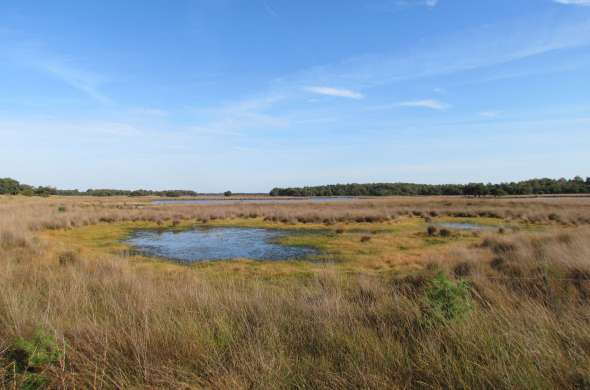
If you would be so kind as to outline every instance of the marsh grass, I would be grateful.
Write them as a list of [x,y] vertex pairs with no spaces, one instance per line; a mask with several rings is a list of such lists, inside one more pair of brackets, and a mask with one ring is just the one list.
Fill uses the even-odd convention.
[[[580,200],[536,202],[489,201],[463,200],[433,200],[434,206],[421,201],[392,200],[351,206],[348,211],[340,205],[324,206],[310,211],[253,206],[249,212],[246,208],[156,207],[113,200],[12,199],[0,200],[0,383],[7,388],[23,384],[24,377],[12,374],[18,361],[11,352],[25,345],[44,345],[47,357],[57,350],[56,358],[42,360],[35,370],[43,373],[43,386],[54,388],[548,388],[587,388],[590,384],[590,228],[578,226],[587,213],[587,204]],[[341,267],[333,264],[306,264],[258,265],[258,272],[248,272],[255,265],[249,262],[209,264],[198,267],[139,261],[128,255],[102,250],[129,227],[125,223],[172,225],[178,219],[177,229],[208,219],[208,223],[230,223],[247,219],[254,223],[283,223],[263,219],[270,215],[295,217],[313,212],[323,217],[319,222],[306,222],[307,227],[325,228],[324,217],[346,218],[331,227],[339,245],[367,251]],[[443,239],[446,250],[433,250],[421,264],[394,271],[363,268],[377,249],[389,245],[388,237],[405,231],[396,224],[406,216],[402,213],[387,221],[352,221],[362,215],[385,214],[408,207],[439,218],[464,206],[468,215],[479,209],[526,216],[557,212],[572,226],[566,228],[547,217],[545,230]],[[414,223],[416,239],[428,239],[425,222]],[[369,242],[359,243],[364,231],[378,231]],[[34,335],[42,328],[45,342],[37,343]],[[445,321],[433,321],[433,311],[443,315]],[[58,212],[56,205],[66,203],[66,212]],[[397,244],[412,245],[412,240],[406,238]],[[67,231],[71,240],[57,239]],[[388,251],[396,254],[400,251],[393,245]]]

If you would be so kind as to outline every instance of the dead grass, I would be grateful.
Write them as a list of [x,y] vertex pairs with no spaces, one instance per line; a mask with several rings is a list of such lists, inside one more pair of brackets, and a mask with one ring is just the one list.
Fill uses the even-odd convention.
[[[393,199],[348,205],[280,206],[153,206],[128,203],[128,199],[2,199],[0,205],[0,381],[7,389],[24,382],[26,374],[12,375],[13,367],[4,353],[19,335],[27,339],[39,328],[53,336],[63,353],[60,359],[39,371],[53,388],[490,388],[587,388],[590,384],[590,228],[572,226],[583,223],[589,212],[587,199],[511,200]],[[205,219],[238,218],[264,221],[264,217],[314,218],[305,224],[323,226],[325,218],[334,218],[337,238],[351,235],[358,223],[371,225],[377,233],[363,244],[360,231],[354,244],[363,249],[386,242],[378,224],[390,224],[373,218],[403,219],[408,213],[436,214],[437,218],[463,213],[468,215],[492,212],[522,223],[540,220],[548,225],[547,231],[483,236],[460,242],[444,251],[429,251],[428,266],[404,271],[369,272],[362,267],[339,268],[331,264],[317,265],[291,274],[294,265],[285,265],[283,274],[234,272],[233,268],[249,269],[248,262],[195,268],[135,261],[127,255],[80,248],[41,233],[46,229],[59,229],[122,221],[146,221],[180,225]],[[439,271],[468,281],[473,307],[467,318],[438,324],[429,320],[425,293],[433,276]],[[548,217],[552,213],[560,215],[560,223]],[[391,254],[404,249],[390,247]]]

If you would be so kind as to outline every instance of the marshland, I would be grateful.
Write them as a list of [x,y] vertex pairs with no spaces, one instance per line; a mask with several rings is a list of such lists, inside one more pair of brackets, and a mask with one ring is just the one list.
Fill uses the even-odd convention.
[[590,0],[313,0],[94,0],[0,0],[0,390],[83,389],[312,389],[590,389]]
[[[55,196],[47,197],[4,196],[0,198],[0,373],[4,387],[20,386],[66,388],[304,388],[556,388],[583,388],[590,385],[590,198],[540,198],[394,197],[355,199],[345,202],[214,204],[154,204],[154,198]],[[315,249],[310,255],[280,260],[240,258],[209,261],[181,262],[139,251],[127,241],[136,233],[175,234],[222,228],[279,231],[274,244]]]

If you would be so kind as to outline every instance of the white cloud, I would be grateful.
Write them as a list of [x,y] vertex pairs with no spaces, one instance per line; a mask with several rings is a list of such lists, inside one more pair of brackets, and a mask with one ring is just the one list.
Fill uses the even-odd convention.
[[425,99],[423,100],[407,101],[396,104],[401,107],[423,108],[435,110],[445,110],[451,107],[447,104],[434,99]]
[[500,114],[500,112],[498,111],[482,111],[484,112],[480,112],[479,115],[486,118],[494,118],[499,116]]
[[361,99],[365,96],[358,92],[352,90],[328,87],[314,86],[310,86],[303,89],[307,90],[306,91],[317,94],[338,97],[350,98],[355,99]]
[[140,107],[130,110],[131,114],[139,116],[158,117],[163,117],[168,116],[169,113],[167,111],[156,108],[151,108]]
[[567,5],[589,6],[590,6],[590,0],[554,0],[555,4],[556,3]]
[[438,4],[439,0],[397,0],[397,5],[401,6],[405,6],[416,5],[421,6],[434,7]]

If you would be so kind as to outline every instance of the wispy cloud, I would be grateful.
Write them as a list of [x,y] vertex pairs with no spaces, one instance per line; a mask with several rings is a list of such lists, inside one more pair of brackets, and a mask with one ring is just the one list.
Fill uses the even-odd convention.
[[269,113],[273,106],[280,102],[285,98],[281,95],[271,93],[265,96],[260,96],[243,99],[225,104],[219,107],[215,107],[210,109],[196,110],[201,120],[196,125],[191,127],[190,131],[196,134],[216,136],[238,136],[243,135],[243,131],[252,131],[283,128],[288,127],[290,123],[288,119],[283,116],[279,116]]
[[105,77],[95,72],[86,69],[78,64],[71,58],[65,55],[53,52],[38,41],[24,38],[18,31],[6,30],[0,30],[0,43],[3,47],[0,58],[4,58],[16,65],[48,75],[63,82],[93,99],[103,104],[110,103],[111,99],[102,92],[101,88],[106,81]]
[[329,87],[314,86],[304,87],[306,91],[317,94],[336,97],[350,98],[355,99],[361,99],[365,96],[358,92],[349,89],[345,89]]
[[501,113],[498,111],[484,111],[479,113],[480,116],[486,118],[494,118],[498,117]]
[[425,99],[423,100],[405,101],[397,104],[397,106],[403,107],[418,108],[422,108],[436,110],[440,111],[449,109],[451,106],[443,102],[433,99]]
[[[410,53],[403,51],[387,53],[374,53],[345,59],[341,62],[309,68],[277,80],[274,87],[286,89],[301,85],[321,86],[326,85],[346,85],[349,90],[364,90],[393,83],[447,75],[500,65],[522,60],[560,50],[572,49],[590,45],[590,24],[587,18],[578,17],[567,23],[547,17],[534,22],[513,21],[459,31],[441,36],[434,36],[414,45]],[[511,40],[506,40],[504,34],[511,36]],[[529,67],[532,73],[535,68]]]
[[555,4],[556,3],[567,5],[589,6],[590,6],[590,0],[554,0]]
[[430,7],[435,7],[439,2],[439,0],[400,0],[396,2],[399,5],[418,5]]
[[60,58],[55,57],[51,58],[41,58],[33,59],[29,58],[29,65],[54,77],[61,80],[72,87],[86,94],[86,95],[103,104],[111,103],[111,99],[109,98],[100,91],[100,87],[104,80],[104,78],[97,74],[89,71],[84,70]]
[[166,111],[161,109],[155,108],[137,107],[139,108],[134,108],[129,111],[133,115],[149,117],[165,117],[169,115],[170,114]]
[[273,7],[271,7],[269,3],[266,1],[264,1],[264,7],[266,11],[270,16],[274,17],[278,17],[278,14]]
[[439,4],[439,0],[383,0],[376,2],[369,2],[368,7],[370,9],[378,11],[393,12],[397,10],[412,7],[421,7],[434,8]]

